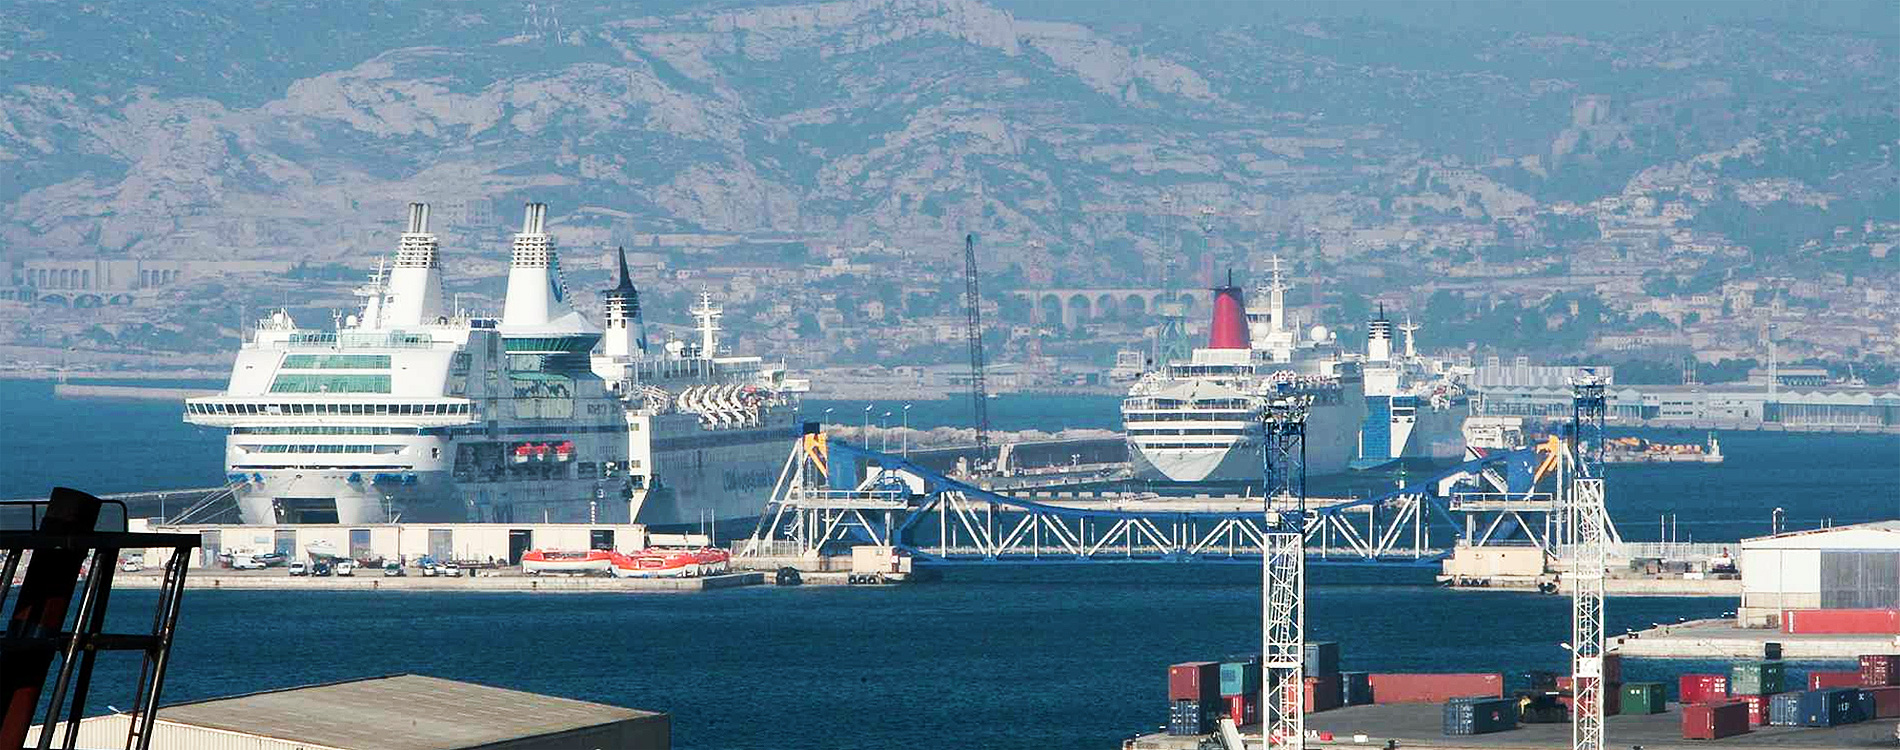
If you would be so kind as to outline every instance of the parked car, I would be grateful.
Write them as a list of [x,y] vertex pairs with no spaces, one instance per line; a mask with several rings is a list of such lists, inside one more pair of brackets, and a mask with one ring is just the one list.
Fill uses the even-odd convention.
[[120,570],[124,572],[141,572],[144,568],[144,561],[142,555],[134,554],[124,556],[120,562]]
[[354,560],[345,559],[337,562],[334,567],[335,575],[353,577],[357,566]]
[[231,564],[231,568],[237,570],[254,570],[263,569],[267,566],[253,555],[234,555]]
[[273,551],[254,555],[253,558],[267,567],[277,567],[285,565],[287,561],[287,557],[282,553]]
[[394,562],[388,562],[383,567],[383,575],[386,577],[401,577],[406,576],[406,571],[400,563]]
[[309,567],[304,561],[294,561],[289,563],[288,568],[288,575],[300,577],[309,575]]
[[449,563],[441,567],[441,575],[448,577],[461,577],[463,573],[462,569],[455,563]]
[[310,574],[314,576],[319,576],[326,577],[332,575],[333,571],[332,564],[324,561],[317,561],[311,564]]

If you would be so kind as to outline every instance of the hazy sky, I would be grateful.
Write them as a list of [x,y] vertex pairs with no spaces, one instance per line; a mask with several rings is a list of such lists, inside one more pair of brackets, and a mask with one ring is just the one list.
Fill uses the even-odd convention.
[[1023,18],[1057,18],[1095,23],[1220,24],[1255,24],[1279,19],[1360,17],[1411,26],[1485,28],[1547,33],[1567,32],[1617,32],[1676,29],[1764,22],[1863,32],[1891,37],[1900,35],[1900,3],[1889,0],[1825,0],[1805,2],[1783,2],[1764,0],[1580,0],[1537,2],[1488,0],[1174,0],[1167,2],[1094,2],[1082,0],[989,0]]

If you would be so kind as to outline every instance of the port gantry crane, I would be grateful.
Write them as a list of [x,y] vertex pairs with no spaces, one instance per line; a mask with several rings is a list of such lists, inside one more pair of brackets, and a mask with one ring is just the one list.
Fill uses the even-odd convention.
[[1606,380],[1587,370],[1571,380],[1573,395],[1573,418],[1569,437],[1571,458],[1567,481],[1560,483],[1571,539],[1568,573],[1572,590],[1572,627],[1573,750],[1603,750],[1606,740],[1604,730],[1604,609],[1607,548],[1611,533],[1606,511],[1602,456],[1606,410]]
[[1273,750],[1302,750],[1304,746],[1304,585],[1305,483],[1304,432],[1311,396],[1284,396],[1272,400],[1262,412],[1265,491],[1263,530],[1262,712],[1261,729],[1264,749]]
[[970,380],[977,455],[977,465],[981,465],[987,456],[989,448],[987,410],[987,396],[978,274],[973,234],[966,234],[965,260],[967,323],[966,334],[969,342]]

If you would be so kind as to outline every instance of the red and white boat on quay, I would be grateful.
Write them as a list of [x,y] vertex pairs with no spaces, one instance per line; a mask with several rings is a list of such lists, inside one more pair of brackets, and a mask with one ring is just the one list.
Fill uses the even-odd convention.
[[611,573],[614,569],[614,559],[619,554],[605,550],[572,551],[542,550],[537,549],[525,553],[521,560],[521,567],[526,575],[580,575],[596,573]]

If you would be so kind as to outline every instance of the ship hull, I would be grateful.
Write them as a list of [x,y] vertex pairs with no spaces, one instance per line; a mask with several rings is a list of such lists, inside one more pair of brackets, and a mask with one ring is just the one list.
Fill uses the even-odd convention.
[[[1147,448],[1138,440],[1129,440],[1131,467],[1137,479],[1156,482],[1183,483],[1257,483],[1264,480],[1264,466],[1258,436],[1251,435],[1224,448]],[[1305,465],[1309,477],[1344,473],[1357,450],[1358,424],[1364,420],[1364,399],[1353,398],[1341,403],[1313,407],[1309,412],[1305,437]]]

